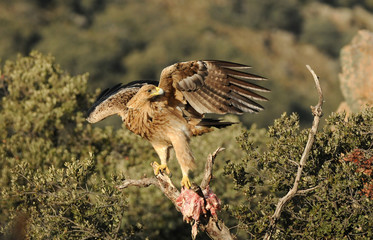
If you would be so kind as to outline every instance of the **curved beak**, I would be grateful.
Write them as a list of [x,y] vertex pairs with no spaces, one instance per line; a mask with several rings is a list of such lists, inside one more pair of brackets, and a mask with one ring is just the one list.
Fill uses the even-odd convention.
[[151,94],[151,96],[155,96],[162,95],[164,94],[164,90],[162,88],[156,87],[156,91],[155,92]]

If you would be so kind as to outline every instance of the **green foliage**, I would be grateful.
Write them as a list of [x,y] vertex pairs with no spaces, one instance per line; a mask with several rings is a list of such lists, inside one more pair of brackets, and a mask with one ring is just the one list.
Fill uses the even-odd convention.
[[[373,123],[373,109],[369,108],[362,113],[351,115],[346,122],[344,114],[332,114],[327,120],[327,125],[317,134],[298,189],[318,188],[304,195],[298,195],[286,206],[278,223],[278,230],[275,234],[275,238],[310,239],[328,238],[332,236],[338,239],[349,237],[356,239],[368,239],[373,237],[372,225],[373,209],[372,200],[366,197],[362,191],[366,183],[371,181],[372,177],[357,170],[359,165],[343,161],[343,156],[355,149],[361,149],[367,151],[368,157],[373,155],[372,149],[373,137],[372,127]],[[269,223],[269,217],[273,214],[280,197],[284,196],[293,184],[298,163],[306,143],[309,129],[299,130],[299,120],[297,115],[288,116],[284,114],[281,118],[276,120],[273,126],[269,128],[267,135],[268,141],[263,151],[255,148],[258,143],[251,132],[244,133],[238,140],[246,151],[246,155],[241,163],[232,163],[227,165],[225,172],[233,177],[238,191],[244,193],[248,204],[236,206],[232,211],[233,215],[239,219],[241,228],[253,238],[263,236]]]
[[[80,239],[84,238],[97,239],[122,239],[125,234],[120,227],[122,218],[126,207],[125,198],[112,184],[108,184],[107,181],[96,176],[93,159],[87,159],[83,160],[74,160],[72,163],[66,162],[64,168],[56,168],[52,166],[48,169],[44,171],[39,169],[35,171],[27,162],[23,161],[19,164],[11,171],[12,175],[10,187],[2,190],[2,197],[7,200],[12,200],[17,203],[15,207],[10,209],[11,219],[22,213],[26,214],[27,222],[27,227],[25,222],[24,224],[28,235],[34,239]],[[4,230],[10,230],[12,226],[10,223]]]
[[[122,239],[138,227],[121,224],[125,209],[125,197],[114,189],[114,183],[122,177],[117,168],[118,164],[124,164],[119,159],[131,158],[135,155],[146,157],[151,155],[149,146],[132,137],[122,138],[129,134],[107,128],[103,129],[93,128],[85,123],[82,111],[85,111],[94,99],[86,93],[87,74],[73,77],[62,71],[51,56],[44,56],[37,52],[33,52],[27,57],[19,56],[16,62],[7,61],[1,72],[2,95],[0,107],[0,159],[1,176],[0,183],[2,191],[0,215],[0,222],[7,223],[3,231],[12,227],[12,220],[19,214],[26,214],[28,236],[35,239],[55,238],[67,239],[88,237]],[[123,165],[131,165],[130,161]]]
[[[80,76],[72,78],[61,71],[58,65],[54,64],[52,56],[45,57],[35,52],[28,57],[23,58],[19,57],[16,62],[7,61],[1,73],[3,86],[5,90],[5,95],[1,100],[1,110],[0,123],[1,131],[0,136],[3,142],[2,149],[2,154],[5,160],[0,164],[12,168],[17,163],[16,159],[33,159],[31,167],[36,168],[41,167],[58,166],[58,162],[62,163],[70,160],[72,156],[78,157],[81,153],[77,148],[73,149],[73,141],[79,141],[75,134],[82,132],[84,119],[81,112],[82,107],[87,105],[88,101],[85,91],[87,75]],[[3,172],[1,179],[2,183],[8,182],[9,174]],[[73,154],[67,153],[68,148]]]

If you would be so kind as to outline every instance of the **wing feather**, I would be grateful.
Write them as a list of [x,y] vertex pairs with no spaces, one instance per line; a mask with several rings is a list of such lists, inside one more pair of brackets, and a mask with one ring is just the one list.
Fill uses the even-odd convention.
[[210,61],[193,61],[177,63],[166,68],[162,72],[159,84],[159,87],[165,90],[169,103],[179,106],[183,99],[180,99],[180,95],[189,103],[192,108],[200,114],[209,113],[216,113],[220,114],[231,113],[239,114],[245,112],[258,112],[264,108],[254,101],[266,101],[268,99],[255,92],[269,92],[269,90],[249,81],[257,81],[266,80],[264,77],[246,72],[250,67],[245,65],[226,61],[208,60]]
[[250,69],[251,67],[247,65],[232,62],[217,60],[206,60],[206,62],[214,63],[215,64],[220,67],[230,68],[235,69],[242,69],[242,70],[246,69]]
[[203,97],[199,94],[194,93],[190,92],[184,92],[183,94],[187,101],[190,105],[194,109],[199,113],[205,113],[210,111],[209,109],[203,101],[204,101]]
[[204,105],[208,107],[208,112],[211,113],[215,113],[222,114],[225,112],[223,106],[224,99],[220,96],[214,93],[207,88],[205,87],[200,89],[196,92],[203,98],[203,101]]
[[241,103],[239,104],[244,107],[246,108],[248,112],[257,112],[264,109],[261,105],[243,96],[236,93],[231,93],[231,97],[234,101],[230,102],[233,104],[233,102]]
[[233,85],[232,84],[229,88],[231,89],[231,91],[236,93],[242,96],[256,100],[263,101],[267,101],[268,99],[260,95],[255,93],[252,91],[240,88],[240,87]]
[[255,84],[245,81],[239,79],[231,76],[229,76],[228,79],[229,83],[232,84],[233,84],[245,89],[248,89],[256,91],[265,92],[270,92],[270,90],[266,88],[260,86],[256,84]]
[[230,76],[241,78],[247,80],[265,80],[267,79],[260,76],[253,74],[248,73],[228,68],[224,68],[224,73]]

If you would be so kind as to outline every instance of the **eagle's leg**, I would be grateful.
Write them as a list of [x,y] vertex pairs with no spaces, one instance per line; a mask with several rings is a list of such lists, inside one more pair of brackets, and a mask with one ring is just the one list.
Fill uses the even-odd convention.
[[191,183],[188,176],[188,172],[194,168],[195,168],[195,165],[194,158],[189,146],[189,139],[182,131],[182,133],[171,135],[170,136],[171,141],[176,154],[176,157],[180,165],[183,177],[181,182],[181,186],[183,186],[189,189],[191,185]]
[[170,146],[161,145],[155,144],[153,144],[153,146],[157,153],[161,161],[161,164],[154,162],[154,163],[156,167],[154,171],[155,175],[157,175],[160,173],[166,173],[167,175],[171,175],[171,173],[167,165],[167,164],[169,157],[169,152]]

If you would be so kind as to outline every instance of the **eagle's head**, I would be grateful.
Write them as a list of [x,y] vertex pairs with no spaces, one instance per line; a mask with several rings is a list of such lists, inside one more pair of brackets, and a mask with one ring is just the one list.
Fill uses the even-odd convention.
[[140,88],[135,96],[127,103],[127,107],[129,108],[136,109],[142,109],[143,111],[152,105],[152,103],[160,99],[159,98],[159,97],[164,95],[164,90],[151,84],[147,85],[145,85]]
[[160,96],[164,95],[164,90],[161,88],[157,87],[153,85],[145,85],[139,90],[140,91],[136,94],[140,96],[145,100],[153,100]]

